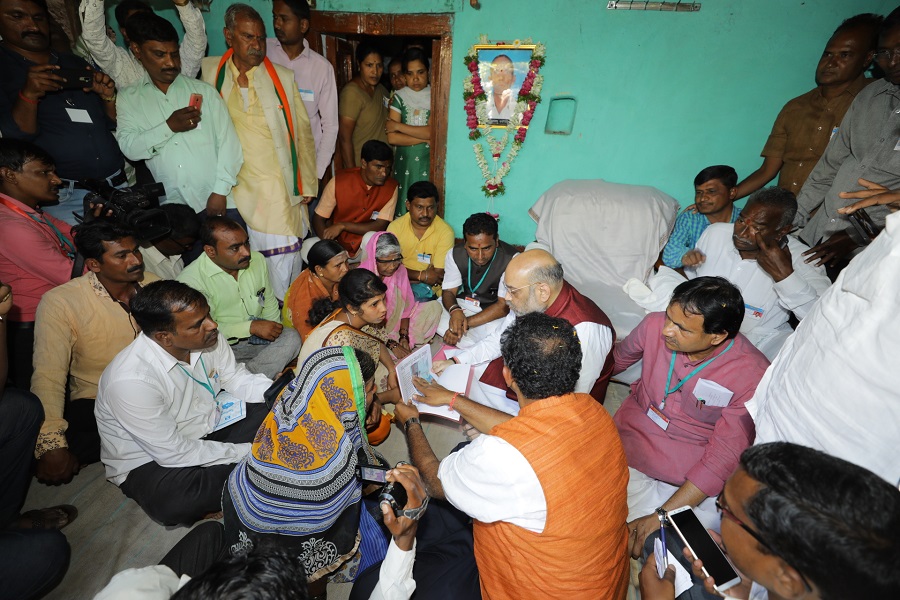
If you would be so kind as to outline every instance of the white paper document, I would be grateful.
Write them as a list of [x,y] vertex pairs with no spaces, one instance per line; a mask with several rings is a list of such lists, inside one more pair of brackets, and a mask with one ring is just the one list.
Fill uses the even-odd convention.
[[724,407],[728,405],[733,395],[732,391],[711,380],[703,379],[699,378],[693,391],[695,397],[705,405],[713,407]]
[[473,371],[471,365],[450,365],[437,377],[432,371],[432,358],[429,346],[423,346],[399,362],[396,367],[402,400],[415,404],[421,414],[435,416],[457,422],[461,419],[458,412],[446,406],[432,407],[424,403],[415,401],[414,397],[421,395],[412,382],[413,378],[417,376],[429,381],[433,380],[445,388],[463,395],[467,395],[471,386]]
[[[675,570],[675,596],[677,597],[692,587],[692,581],[690,573],[683,567],[670,550],[667,551],[668,564],[674,566]],[[656,566],[658,577],[663,578],[666,568],[663,558],[662,540],[658,537],[654,543],[654,553],[656,561]]]

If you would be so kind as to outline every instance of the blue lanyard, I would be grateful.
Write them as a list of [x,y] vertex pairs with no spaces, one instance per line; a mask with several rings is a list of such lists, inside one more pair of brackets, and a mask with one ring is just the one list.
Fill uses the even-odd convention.
[[719,354],[709,359],[694,369],[673,388],[670,387],[673,374],[676,362],[676,352],[673,351],[664,392],[664,397],[659,407],[660,410],[664,409],[668,395],[677,391],[689,380],[701,371],[719,357],[723,355],[732,348],[735,340],[733,338],[728,346]]
[[471,282],[471,268],[472,262],[471,258],[468,258],[468,265],[467,280],[469,291],[473,296],[477,295],[476,290],[481,286],[485,279],[494,261],[499,250],[499,248],[497,248],[490,262],[482,276],[477,285],[473,289]]
[[211,395],[215,402],[216,395],[209,377],[206,372],[205,364],[201,354],[200,361],[203,368],[204,375],[206,378],[206,383],[197,379],[191,375],[192,374],[179,363],[178,365],[188,378],[189,378],[207,390]]

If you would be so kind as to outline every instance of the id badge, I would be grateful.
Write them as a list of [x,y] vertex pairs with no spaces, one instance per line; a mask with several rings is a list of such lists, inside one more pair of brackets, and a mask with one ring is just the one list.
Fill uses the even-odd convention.
[[432,254],[422,253],[418,253],[417,255],[417,259],[419,263],[426,264],[426,265],[431,263]]
[[756,307],[745,303],[745,319],[750,319],[749,323],[761,321],[765,313],[765,310],[759,307]]
[[480,301],[473,297],[465,297],[462,302],[464,310],[467,310],[475,312],[480,312]]
[[216,397],[217,408],[216,411],[216,423],[212,431],[217,431],[240,421],[246,417],[246,407],[244,401],[235,397],[223,389]]
[[314,102],[315,98],[315,94],[313,90],[306,90],[298,87],[298,91],[301,98],[304,102]]
[[649,418],[658,426],[664,431],[669,427],[670,419],[663,414],[656,406],[651,405],[646,413]]
[[374,221],[378,219],[380,214],[379,211],[373,211],[371,218],[372,221]]

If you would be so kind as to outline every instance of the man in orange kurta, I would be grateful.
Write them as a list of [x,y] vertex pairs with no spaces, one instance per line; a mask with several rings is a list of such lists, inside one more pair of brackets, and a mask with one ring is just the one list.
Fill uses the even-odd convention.
[[[574,393],[581,366],[581,347],[574,327],[563,319],[536,312],[517,319],[504,334],[501,344],[506,382],[516,394],[522,409],[516,417],[485,407],[419,378],[415,382],[425,404],[452,406],[479,430],[489,432],[438,463],[418,421],[418,412],[413,405],[399,404],[396,408],[397,421],[404,424],[412,462],[419,468],[432,497],[446,500],[474,519],[474,553],[480,577],[482,597],[486,600],[518,600],[558,598],[569,600],[622,599],[627,583],[626,491],[628,475],[623,447],[609,414],[590,395]],[[428,582],[419,579],[414,568],[414,576],[421,587],[428,588]]]

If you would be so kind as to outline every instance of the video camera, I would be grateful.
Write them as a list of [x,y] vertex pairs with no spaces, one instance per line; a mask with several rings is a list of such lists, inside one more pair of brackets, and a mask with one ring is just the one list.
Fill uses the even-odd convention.
[[370,483],[383,484],[383,488],[379,491],[378,502],[388,502],[396,516],[400,516],[404,509],[408,499],[407,490],[398,482],[387,482],[386,475],[390,468],[377,465],[358,465],[360,479],[365,482]]
[[83,183],[91,191],[84,197],[84,223],[94,219],[91,206],[100,204],[104,207],[102,213],[135,231],[138,239],[144,242],[155,242],[169,235],[171,231],[167,216],[159,207],[159,198],[166,193],[163,183],[156,183],[126,188],[114,188],[105,181],[90,180]]

